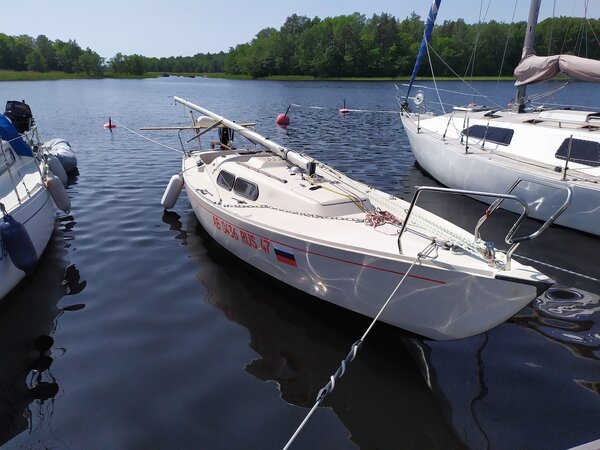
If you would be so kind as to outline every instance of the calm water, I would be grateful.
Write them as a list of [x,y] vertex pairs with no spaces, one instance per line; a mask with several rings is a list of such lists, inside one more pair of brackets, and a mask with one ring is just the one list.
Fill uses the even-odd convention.
[[[273,82],[167,78],[148,80],[115,80],[0,83],[0,100],[24,99],[31,105],[44,140],[59,136],[70,141],[78,156],[80,172],[68,188],[73,204],[71,215],[59,217],[54,235],[37,271],[0,305],[0,444],[7,448],[106,448],[281,449],[314,403],[314,397],[370,322],[292,291],[257,274],[218,248],[200,228],[183,193],[172,213],[164,213],[158,202],[169,179],[180,168],[179,154],[142,139],[120,126],[112,134],[102,128],[109,115],[129,129],[186,122],[185,112],[168,97],[180,95],[235,120],[259,122],[256,130],[295,149],[302,149],[355,177],[407,199],[416,185],[435,184],[417,169],[397,116],[394,83]],[[295,442],[295,449],[362,449],[435,448],[562,449],[600,438],[600,284],[556,269],[537,265],[563,285],[587,291],[580,302],[535,301],[508,322],[478,337],[445,343],[409,338],[387,326],[376,327],[347,373]],[[600,278],[599,239],[555,228],[518,252],[523,256]],[[486,208],[473,200],[430,198],[424,205],[469,229]],[[483,234],[499,243],[513,216],[501,213],[498,223]],[[494,93],[504,105],[514,92],[510,83],[477,85]],[[291,103],[302,105],[291,109],[291,126],[280,130],[273,121]],[[578,85],[568,102],[583,104],[591,97],[587,86]],[[178,146],[176,134],[158,133],[149,137],[167,145]],[[361,112],[342,117],[337,112],[345,99],[347,108],[382,112]],[[457,91],[460,85],[446,83],[443,87]]]

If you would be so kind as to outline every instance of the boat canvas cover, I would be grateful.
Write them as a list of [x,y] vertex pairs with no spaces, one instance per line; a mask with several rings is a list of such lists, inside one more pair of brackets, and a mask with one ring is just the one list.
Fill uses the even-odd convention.
[[547,80],[552,78],[561,73],[579,80],[591,82],[600,82],[600,61],[569,55],[555,55],[544,57],[533,55],[529,55],[523,59],[515,69],[514,73],[516,80],[515,86],[524,85]]
[[18,155],[23,156],[33,157],[33,152],[29,145],[25,142],[20,134],[13,125],[8,118],[3,115],[0,115],[0,137],[1,139],[9,142],[13,149]]

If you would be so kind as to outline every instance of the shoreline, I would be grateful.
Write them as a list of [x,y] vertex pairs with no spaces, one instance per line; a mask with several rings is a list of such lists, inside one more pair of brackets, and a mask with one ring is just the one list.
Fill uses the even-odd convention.
[[[0,70],[0,82],[5,81],[41,81],[71,79],[140,79],[165,77],[212,78],[244,80],[285,81],[392,81],[405,82],[410,80],[410,76],[386,77],[336,77],[318,78],[313,76],[297,75],[286,75],[255,78],[245,75],[233,75],[222,73],[169,73],[165,75],[158,72],[150,72],[143,75],[108,74],[100,75],[88,75],[83,73],[75,74],[60,72],[44,72]],[[469,81],[511,81],[515,78],[507,76],[500,77],[494,76],[475,76],[469,78]],[[436,77],[436,81],[460,81],[460,79],[455,77]],[[433,77],[417,77],[415,81],[432,81]]]

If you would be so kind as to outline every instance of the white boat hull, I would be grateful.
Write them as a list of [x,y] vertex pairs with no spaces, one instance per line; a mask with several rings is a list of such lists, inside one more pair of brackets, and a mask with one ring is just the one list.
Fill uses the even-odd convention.
[[[274,227],[269,228],[232,214],[226,208],[220,207],[194,188],[195,184],[184,171],[187,193],[194,211],[204,229],[225,249],[252,266],[271,276],[308,294],[344,308],[369,317],[374,317],[394,290],[415,259],[406,257],[386,258],[367,255],[363,252],[329,246],[281,233]],[[450,270],[442,270],[423,264],[412,270],[380,318],[383,322],[437,340],[459,339],[480,333],[501,323],[513,315],[535,297],[537,289],[533,286]],[[283,250],[294,259],[278,258],[276,248]]]
[[[44,251],[54,228],[55,214],[55,206],[48,191],[41,186],[31,196],[19,206],[10,212],[14,219],[24,225],[36,251],[38,260]],[[3,249],[0,253],[0,298],[4,297],[10,291],[25,277],[25,272],[15,267],[7,253]],[[0,247],[2,242],[0,237]]]
[[[415,119],[403,113],[401,119],[415,157],[421,168],[442,184],[451,188],[490,192],[506,192],[517,179],[532,180],[513,192],[529,204],[529,216],[542,221],[547,220],[565,201],[565,186],[571,187],[573,194],[571,204],[556,221],[556,224],[600,236],[600,185],[594,182],[582,182],[562,181],[562,174],[545,168],[537,168],[531,163],[525,164],[492,152],[484,151],[473,146],[467,154],[464,146],[451,139],[442,140],[440,134],[422,130],[418,133]],[[514,203],[504,201],[503,208],[519,213],[523,210]],[[487,198],[477,198],[487,203],[494,201]],[[554,187],[547,186],[551,183]]]
[[[539,271],[510,259],[514,247],[502,251],[461,228],[415,205],[356,181],[318,161],[284,147],[238,124],[175,96],[175,101],[207,116],[200,119],[198,129],[227,127],[251,142],[249,147],[238,149],[228,137],[231,133],[219,133],[219,141],[210,141],[219,149],[184,152],[181,175],[190,203],[201,225],[215,241],[232,254],[265,274],[316,298],[422,336],[439,340],[461,339],[487,331],[510,318],[553,283]],[[177,191],[171,182],[163,199],[163,207],[176,199]],[[191,139],[199,142],[202,132]]]

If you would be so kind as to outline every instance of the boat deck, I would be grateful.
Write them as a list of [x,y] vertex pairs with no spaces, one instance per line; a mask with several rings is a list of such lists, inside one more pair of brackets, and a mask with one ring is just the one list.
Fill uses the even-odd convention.
[[[460,244],[465,243],[475,246],[473,237],[470,233],[419,208],[415,209],[402,240],[403,256],[398,253],[398,235],[401,225],[400,221],[373,226],[366,223],[371,218],[380,219],[375,211],[379,209],[392,210],[399,219],[408,206],[407,202],[394,198],[352,181],[322,165],[317,168],[316,175],[311,178],[289,166],[285,161],[268,153],[258,154],[245,154],[237,152],[222,151],[195,154],[184,159],[183,166],[187,190],[194,186],[199,196],[212,203],[224,213],[220,220],[227,222],[227,215],[232,215],[249,225],[299,239],[308,243],[320,244],[357,252],[374,258],[399,259],[413,259],[431,243],[433,237],[450,242],[456,246],[451,249],[438,249],[435,264],[439,267],[455,268],[459,266],[472,273],[491,275],[498,269],[482,264],[485,260],[481,254]],[[218,184],[217,178],[223,170],[258,186],[259,195],[256,201],[250,200],[234,190],[227,190]],[[427,227],[428,223],[436,227]]]

